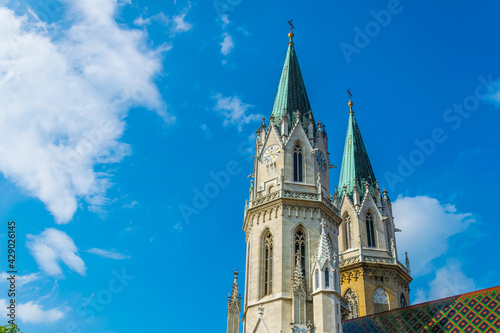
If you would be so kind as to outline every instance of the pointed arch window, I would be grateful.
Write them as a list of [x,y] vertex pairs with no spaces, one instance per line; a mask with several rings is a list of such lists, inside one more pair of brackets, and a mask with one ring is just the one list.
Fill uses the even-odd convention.
[[263,292],[263,296],[270,295],[272,291],[273,255],[273,238],[271,233],[268,229],[264,237],[264,269],[263,273],[264,273],[263,279],[264,285]]
[[350,289],[348,289],[344,295],[344,298],[348,301],[350,308],[351,312],[348,315],[346,319],[351,319],[358,318],[359,314],[358,313],[358,299],[357,295],[354,290]]
[[326,289],[330,288],[330,281],[329,270],[330,269],[326,268],[324,273],[325,281],[325,287]]
[[300,253],[300,262],[303,276],[306,276],[305,268],[306,266],[306,242],[305,233],[303,229],[300,229],[295,232],[294,239],[294,253]]
[[348,214],[345,218],[344,225],[344,234],[345,250],[351,249],[353,247],[352,230],[352,226],[351,222],[350,217]]
[[371,213],[369,211],[366,215],[366,225],[367,239],[367,243],[368,247],[376,247],[375,237],[374,224],[373,217]]
[[319,272],[317,269],[315,272],[315,289],[319,289],[320,285],[319,284]]
[[294,181],[299,182],[303,182],[303,155],[302,148],[300,144],[296,144],[295,148],[294,146],[293,156],[294,162],[293,160],[294,172]]
[[384,312],[389,310],[389,303],[387,294],[384,289],[379,287],[375,291],[373,295],[373,299],[375,312],[376,313]]
[[400,306],[401,308],[406,307],[407,307],[407,304],[406,299],[404,295],[405,294],[401,294],[400,299]]

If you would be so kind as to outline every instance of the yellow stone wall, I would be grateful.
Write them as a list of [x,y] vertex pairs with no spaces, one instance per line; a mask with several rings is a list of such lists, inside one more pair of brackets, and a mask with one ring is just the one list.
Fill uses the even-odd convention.
[[378,287],[382,288],[386,291],[389,302],[389,310],[393,310],[400,307],[400,295],[403,293],[409,306],[409,288],[408,286],[411,281],[411,277],[406,274],[402,269],[395,265],[389,264],[358,263],[356,264],[341,268],[341,292],[343,297],[349,288],[356,292],[358,299],[358,306],[359,316],[363,316],[370,315],[375,313],[373,298],[373,294]]

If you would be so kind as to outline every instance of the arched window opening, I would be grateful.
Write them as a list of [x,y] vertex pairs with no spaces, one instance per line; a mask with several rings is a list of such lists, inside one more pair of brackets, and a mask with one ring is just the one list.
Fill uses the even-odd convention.
[[348,214],[345,218],[344,223],[344,236],[345,246],[345,250],[351,249],[353,247],[352,232],[352,227],[350,217]]
[[[300,229],[295,232],[294,241],[294,253],[300,253],[300,262],[303,276],[306,276],[305,268],[306,266],[306,245],[305,232],[301,229]],[[296,263],[295,259],[294,262]]]
[[315,275],[315,289],[319,289],[319,272],[320,271],[316,270]]
[[407,306],[406,298],[405,298],[404,294],[401,294],[400,299],[400,307],[402,308]]
[[389,303],[387,294],[384,289],[379,287],[375,291],[373,297],[374,306],[375,312],[376,313],[387,311],[389,310]]
[[373,217],[372,215],[369,211],[366,215],[366,222],[367,242],[368,247],[376,247],[375,239],[375,235]]
[[325,275],[325,288],[329,288],[330,287],[330,283],[329,270],[330,269],[326,268],[324,273]]
[[294,155],[293,153],[294,161],[293,163],[294,167],[294,181],[298,182],[302,182],[303,180],[303,157],[302,148],[300,144],[297,144],[294,148]]
[[272,294],[272,278],[273,262],[272,264],[273,256],[273,241],[272,234],[268,230],[264,237],[264,287],[263,294],[264,296]]
[[351,319],[358,318],[359,314],[358,313],[358,299],[357,295],[352,289],[348,289],[344,295],[344,298],[348,301],[350,308],[350,312],[346,319]]

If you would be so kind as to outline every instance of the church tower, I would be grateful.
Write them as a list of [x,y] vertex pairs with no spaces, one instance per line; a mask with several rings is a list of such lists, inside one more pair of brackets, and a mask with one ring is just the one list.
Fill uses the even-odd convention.
[[339,279],[338,232],[341,221],[338,209],[332,200],[330,189],[328,139],[325,127],[321,122],[315,122],[295,51],[292,30],[290,30],[288,48],[271,116],[267,125],[264,119],[257,133],[254,161],[254,172],[252,176],[249,199],[245,207],[243,229],[246,234],[246,268],[243,316],[243,333],[313,332],[317,333],[342,332],[341,321],[342,311],[348,310],[348,304],[341,302]]
[[352,107],[353,103],[350,99],[348,104],[350,108],[347,132],[340,175],[338,191],[335,191],[334,198],[341,213],[342,221],[339,232],[340,263],[340,278],[342,295],[350,304],[351,312],[342,319],[349,319],[407,306],[409,302],[409,285],[412,280],[410,273],[408,257],[406,255],[406,266],[399,262],[398,257],[395,234],[396,230],[394,223],[391,202],[386,190],[381,191],[370,163]]

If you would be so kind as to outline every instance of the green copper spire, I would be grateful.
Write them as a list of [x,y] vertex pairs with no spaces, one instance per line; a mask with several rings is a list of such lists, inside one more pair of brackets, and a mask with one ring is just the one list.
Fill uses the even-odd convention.
[[376,179],[366,150],[362,138],[361,134],[352,109],[353,102],[350,99],[349,104],[350,108],[348,125],[340,175],[339,184],[339,194],[342,195],[344,190],[343,187],[346,186],[346,191],[348,195],[352,196],[354,183],[355,179],[359,188],[360,194],[362,197],[365,190],[364,186],[367,181],[370,185],[370,191],[374,193],[374,188],[376,183]]
[[302,116],[301,119],[303,123],[307,123],[308,117],[308,113],[311,109],[295,50],[293,40],[294,34],[290,28],[288,48],[279,84],[278,90],[276,95],[272,112],[276,124],[280,124],[284,116],[288,116],[288,122],[291,128],[295,122],[295,112],[298,110]]

